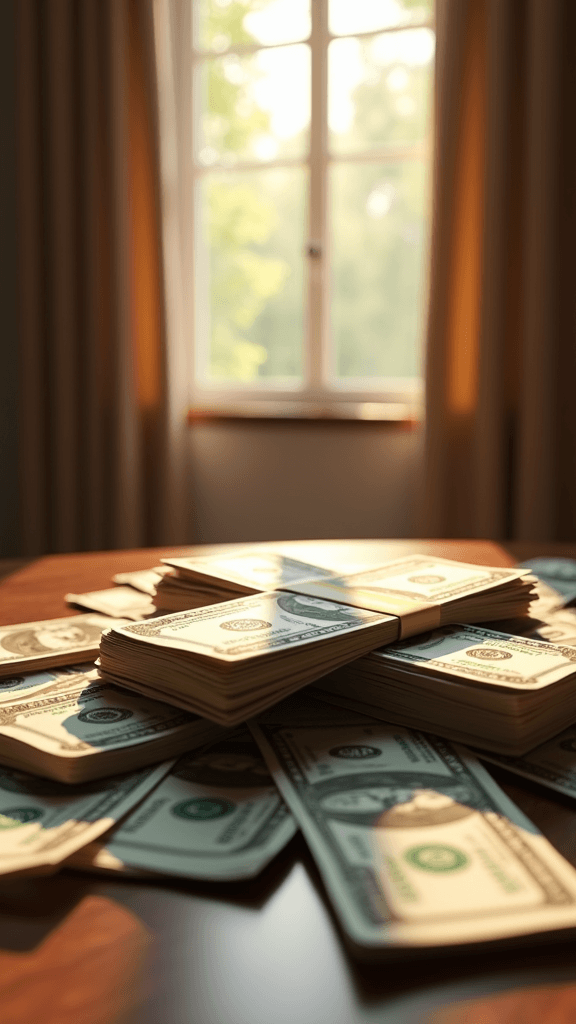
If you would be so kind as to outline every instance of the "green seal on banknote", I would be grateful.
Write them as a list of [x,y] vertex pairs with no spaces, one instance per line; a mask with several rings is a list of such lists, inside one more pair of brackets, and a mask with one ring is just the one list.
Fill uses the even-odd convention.
[[442,873],[458,870],[468,865],[468,857],[460,850],[454,847],[441,844],[426,844],[413,847],[404,853],[404,857],[412,866],[429,872]]
[[86,710],[80,712],[77,716],[78,720],[84,722],[91,724],[105,724],[122,721],[133,716],[133,712],[126,709],[106,707]]
[[208,797],[198,797],[179,802],[171,808],[171,813],[175,816],[187,820],[198,821],[213,820],[224,816],[232,812],[235,808],[235,803],[224,799]]
[[38,820],[44,814],[41,809],[34,807],[19,807],[17,808],[12,808],[0,813],[0,829],[7,829],[14,828],[27,823]]

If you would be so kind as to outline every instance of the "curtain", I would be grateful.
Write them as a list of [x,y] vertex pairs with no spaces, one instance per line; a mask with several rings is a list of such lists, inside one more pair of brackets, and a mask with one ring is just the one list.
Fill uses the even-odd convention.
[[164,178],[170,169],[170,123],[165,141],[159,137],[159,111],[169,109],[169,39],[154,31],[164,4],[154,9],[151,0],[19,0],[17,5],[18,187],[21,379],[19,420],[23,554],[189,542],[191,529],[187,485],[185,420],[186,370],[182,363],[184,325],[178,311],[181,285],[178,240],[165,232],[164,209],[170,194]]
[[530,540],[571,540],[576,536],[576,418],[572,411],[576,361],[576,289],[573,282],[573,253],[576,228],[576,145],[574,129],[576,110],[576,4],[571,0],[437,0],[436,124],[426,389],[424,534]]

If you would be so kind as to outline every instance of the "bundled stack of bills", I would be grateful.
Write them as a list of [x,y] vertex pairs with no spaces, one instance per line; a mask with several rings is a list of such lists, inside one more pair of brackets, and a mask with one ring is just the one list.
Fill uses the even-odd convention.
[[522,754],[558,733],[567,722],[576,720],[576,648],[474,626],[454,625],[376,651],[318,681],[316,685],[323,698],[386,720],[433,731],[443,736],[506,754]]
[[156,585],[154,601],[157,608],[163,611],[178,611],[213,604],[242,596],[277,590],[294,582],[334,577],[336,573],[305,562],[290,558],[276,552],[247,550],[234,554],[224,554],[201,557],[197,556],[162,559],[167,569]]
[[421,556],[392,561],[381,568],[350,576],[287,584],[281,589],[105,631],[101,642],[100,673],[107,681],[171,703],[226,725],[236,725],[296,690],[377,647],[448,622],[526,615],[533,593],[533,579],[526,570],[488,568]]

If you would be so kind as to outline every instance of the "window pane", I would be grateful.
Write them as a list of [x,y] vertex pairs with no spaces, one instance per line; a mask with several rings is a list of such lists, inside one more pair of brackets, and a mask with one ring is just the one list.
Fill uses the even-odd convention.
[[192,8],[196,18],[195,35],[198,49],[222,52],[232,45],[256,43],[271,45],[298,41],[307,38],[310,33],[310,0],[195,0]]
[[431,20],[433,15],[433,0],[329,0],[329,30],[334,35],[341,35],[358,33]]
[[242,57],[232,54],[203,61],[197,77],[197,103],[200,108],[197,134],[196,155],[199,163],[207,167],[218,163],[231,166],[243,160],[264,162],[277,159],[300,158],[306,154],[308,147],[310,116],[310,50],[306,44],[259,51],[252,55]]
[[334,373],[339,378],[413,378],[421,375],[421,344],[424,298],[424,259],[427,236],[428,190],[425,161],[413,160],[384,164],[367,163],[337,165],[332,168],[330,206],[332,221],[332,327],[335,358]]
[[197,248],[197,306],[199,326],[199,356],[201,376],[207,381],[235,384],[263,381],[297,384],[302,376],[304,234],[306,221],[307,175],[303,168],[277,168],[265,171],[206,175],[201,182],[199,220],[201,227]]
[[420,142],[427,137],[429,130],[433,76],[434,34],[427,28],[381,34],[367,39],[350,38],[332,41],[329,48],[329,134],[331,151],[340,154]]

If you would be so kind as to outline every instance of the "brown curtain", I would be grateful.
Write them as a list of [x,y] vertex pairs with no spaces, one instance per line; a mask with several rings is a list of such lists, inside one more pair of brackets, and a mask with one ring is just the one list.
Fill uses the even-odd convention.
[[576,420],[573,393],[576,376],[576,294],[573,253],[576,228],[576,4],[571,0],[437,0],[438,29],[437,46],[436,126],[427,371],[424,531],[427,535],[534,540],[571,540],[576,536]]
[[175,410],[169,350],[166,346],[167,311],[162,236],[162,154],[158,132],[158,86],[152,3],[147,0],[19,0],[17,7],[18,100],[20,340],[22,370],[20,408],[22,532],[24,553],[141,546],[190,540],[185,464],[184,405]]

